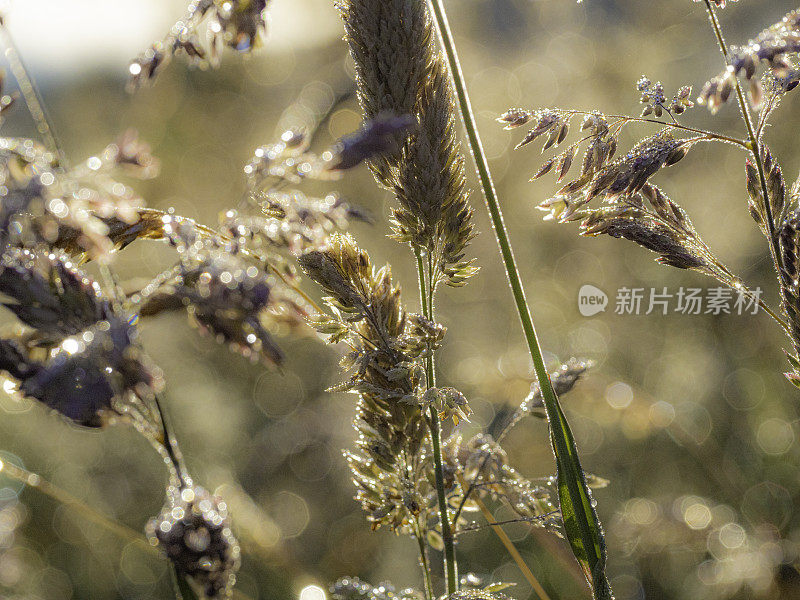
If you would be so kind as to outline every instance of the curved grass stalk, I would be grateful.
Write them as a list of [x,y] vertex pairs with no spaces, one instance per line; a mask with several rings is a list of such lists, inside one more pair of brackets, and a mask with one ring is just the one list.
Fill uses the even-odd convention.
[[138,532],[122,524],[115,521],[99,512],[68,492],[56,486],[37,474],[9,462],[0,460],[0,473],[41,492],[59,503],[78,512],[87,519],[103,527],[126,541],[140,543],[145,546],[150,547],[145,538]]
[[605,546],[602,529],[585,479],[572,433],[549,378],[504,222],[498,199],[472,111],[471,105],[442,0],[429,0],[449,65],[461,113],[500,251],[536,374],[540,384],[550,427],[551,442],[557,465],[559,496],[565,530],[574,554],[580,564],[596,598],[601,599],[614,598],[605,573]]

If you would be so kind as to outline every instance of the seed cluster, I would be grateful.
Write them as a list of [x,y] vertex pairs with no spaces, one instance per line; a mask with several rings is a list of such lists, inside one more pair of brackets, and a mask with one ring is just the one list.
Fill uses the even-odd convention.
[[341,0],[336,3],[345,25],[346,37],[356,68],[358,95],[366,117],[371,120],[382,114],[409,116],[413,119],[412,131],[399,137],[397,149],[373,160],[371,166],[378,182],[394,192],[400,206],[393,210],[394,238],[431,257],[436,283],[441,280],[453,286],[463,285],[477,270],[472,261],[465,258],[465,251],[474,234],[473,213],[467,202],[464,158],[456,137],[455,107],[447,68],[436,40],[426,3],[401,0]]
[[689,98],[692,90],[691,86],[683,86],[676,92],[671,101],[667,104],[664,92],[664,88],[661,82],[653,83],[644,75],[637,83],[637,89],[641,94],[640,102],[645,106],[641,114],[642,118],[652,115],[660,119],[665,111],[671,115],[681,115],[685,110],[694,106],[694,104]]
[[[572,358],[563,364],[555,371],[550,374],[550,379],[556,394],[560,397],[572,390],[575,385],[589,368],[593,367],[595,362]],[[545,418],[542,409],[544,405],[541,387],[537,380],[531,384],[530,392],[520,405],[514,412],[497,437],[499,442],[509,430],[528,414],[532,414],[539,417]]]
[[[742,47],[723,48],[729,61],[725,71],[705,84],[697,101],[715,112],[737,89],[739,76],[750,83],[750,101],[760,112],[753,123],[748,110],[743,113],[748,122],[748,139],[743,141],[724,135],[679,124],[676,118],[691,106],[689,86],[682,86],[669,102],[662,84],[643,76],[637,83],[641,103],[645,105],[640,117],[616,116],[609,120],[600,113],[549,108],[534,111],[512,108],[497,119],[508,129],[534,124],[517,148],[546,135],[544,150],[561,145],[567,139],[571,119],[584,114],[584,128],[589,134],[545,162],[531,178],[535,180],[555,169],[559,182],[567,176],[582,143],[587,143],[580,177],[562,186],[555,194],[537,206],[548,213],[546,219],[580,222],[580,234],[588,236],[607,235],[631,241],[658,254],[657,262],[678,268],[696,270],[714,278],[762,306],[789,334],[794,348],[789,357],[793,370],[785,376],[800,388],[800,342],[800,295],[797,290],[798,238],[797,216],[800,179],[788,195],[782,169],[763,140],[767,125],[786,94],[800,83],[800,11],[794,10]],[[685,211],[649,180],[661,170],[681,160],[696,143],[718,141],[739,145],[752,154],[745,162],[745,180],[749,211],[768,241],[779,278],[783,318],[777,315],[716,257],[700,237]],[[638,142],[627,155],[612,162],[619,132],[633,123],[657,122],[665,129]],[[676,138],[675,131],[692,131],[693,137]],[[716,7],[725,8],[725,0],[714,0]],[[667,114],[673,122],[657,120]],[[767,66],[759,77],[760,64]],[[589,206],[596,198],[601,205]]]
[[226,505],[220,498],[213,496],[199,486],[188,486],[171,490],[170,499],[160,515],[148,522],[145,531],[151,545],[159,547],[175,566],[181,576],[187,577],[201,589],[205,598],[212,599],[229,598],[236,579],[235,575],[240,565],[240,549],[237,541],[231,532]]
[[193,64],[201,66],[218,66],[222,47],[230,47],[241,53],[246,53],[259,46],[266,35],[268,0],[192,0],[183,18],[175,23],[163,40],[156,42],[129,64],[129,89],[133,91],[153,81],[172,57],[178,54],[185,54]]
[[150,155],[148,147],[137,140],[134,132],[126,132],[119,140],[74,168],[65,169],[53,153],[32,139],[0,138],[0,245],[0,249],[21,245],[32,246],[39,244],[63,250],[73,255],[85,254],[89,258],[108,262],[111,253],[134,238],[141,227],[139,206],[143,203],[132,189],[117,179],[119,173],[147,179],[158,172],[158,162]]
[[393,282],[389,268],[374,269],[367,253],[358,247],[350,236],[333,235],[328,249],[306,253],[299,259],[304,271],[330,295],[326,301],[333,313],[333,317],[319,316],[314,321],[320,332],[331,336],[331,341],[347,340],[352,349],[342,362],[343,371],[353,371],[348,380],[335,389],[359,393],[355,425],[358,435],[355,449],[345,453],[357,487],[357,498],[361,503],[373,528],[384,527],[419,534],[416,528],[425,527],[435,500],[434,492],[426,474],[430,467],[430,452],[426,424],[421,411],[424,373],[417,359],[440,343],[445,330],[417,316],[408,316],[400,301],[400,290]]
[[[548,528],[557,532],[558,520],[558,510],[554,501],[552,479],[547,478],[544,485],[536,485],[511,466],[505,451],[489,434],[479,434],[465,441],[460,433],[455,433],[445,442],[444,451],[448,473],[459,473],[472,488],[474,494],[480,497],[488,496],[505,502],[521,518],[535,526]],[[465,498],[466,489],[454,486],[455,491],[451,497],[451,502],[457,507],[463,500],[466,506],[475,511],[474,502],[469,498]],[[461,527],[466,527],[466,520],[462,520]]]
[[750,99],[756,108],[761,107],[764,93],[762,80],[757,77],[759,63],[765,64],[769,72],[769,76],[780,83],[779,90],[783,93],[793,90],[800,82],[800,70],[797,66],[795,60],[800,49],[800,9],[789,13],[779,22],[764,30],[744,46],[731,48],[728,68],[723,72],[707,82],[701,91],[698,102],[707,106],[712,112],[716,112],[729,98],[734,89],[737,76],[743,76],[750,84]]
[[89,427],[101,427],[110,417],[128,412],[132,394],[144,398],[155,392],[161,385],[159,372],[135,344],[136,331],[125,314],[118,311],[100,290],[98,285],[74,267],[64,255],[46,255],[16,248],[6,252],[0,265],[0,291],[11,300],[4,303],[30,330],[20,339],[0,339],[0,369],[18,379],[21,391],[28,396],[35,398],[77,424]]

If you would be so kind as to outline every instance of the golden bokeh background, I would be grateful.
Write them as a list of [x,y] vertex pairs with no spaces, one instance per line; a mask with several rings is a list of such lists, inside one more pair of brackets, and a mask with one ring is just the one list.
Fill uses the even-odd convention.
[[[698,274],[661,267],[647,251],[618,240],[578,238],[575,227],[544,222],[534,207],[555,189],[551,178],[527,182],[543,160],[536,147],[512,150],[521,133],[504,131],[493,119],[510,106],[575,108],[633,114],[639,111],[635,82],[642,74],[663,81],[669,94],[685,83],[699,89],[723,64],[702,6],[689,1],[591,0],[448,0],[448,9],[477,116],[542,344],[553,362],[575,356],[594,359],[598,364],[563,401],[587,469],[611,481],[595,494],[608,541],[610,575],[618,600],[649,598],[800,598],[800,548],[798,394],[784,379],[786,340],[765,315],[616,315],[613,300],[618,288],[718,287]],[[75,163],[98,151],[126,128],[136,128],[163,163],[159,178],[135,184],[149,205],[212,223],[246,191],[242,168],[254,150],[291,126],[312,127],[334,107],[315,139],[318,150],[360,125],[359,108],[351,97],[352,70],[333,3],[328,0],[273,0],[270,40],[249,58],[226,53],[219,70],[190,69],[181,59],[172,62],[154,86],[131,96],[124,91],[127,61],[164,33],[185,8],[179,0],[19,0],[5,8],[8,27],[39,86],[64,150]],[[237,591],[252,599],[298,598],[302,590],[347,575],[419,586],[415,543],[383,531],[371,534],[359,507],[340,451],[352,442],[355,397],[324,392],[337,378],[338,352],[310,335],[280,340],[288,358],[281,372],[244,360],[189,327],[184,316],[173,313],[142,322],[143,344],[166,375],[165,405],[196,481],[227,499],[244,555]],[[172,598],[167,564],[137,540],[121,538],[78,511],[0,475],[0,598],[55,600]],[[22,465],[137,533],[162,506],[166,472],[146,441],[124,425],[101,431],[78,430],[33,403],[0,393],[0,460]],[[479,235],[470,248],[483,270],[463,289],[441,291],[437,314],[449,330],[440,360],[441,380],[464,391],[476,415],[463,432],[476,433],[504,407],[520,403],[534,378],[477,183],[471,178]],[[776,285],[765,242],[747,212],[743,153],[732,146],[704,145],[653,180],[686,209],[706,242],[733,271],[776,305]],[[376,224],[355,226],[354,233],[378,264],[390,260],[412,310],[418,309],[412,255],[386,237],[390,199],[363,168],[334,185],[346,199],[376,215]],[[553,598],[588,598],[564,542],[521,523],[506,528]],[[530,589],[493,534],[484,529],[458,537],[461,570],[516,583],[514,598],[532,597]],[[514,466],[529,477],[549,476],[554,469],[544,421],[530,418],[515,429],[506,446]],[[729,41],[743,42],[795,6],[788,0],[741,0],[721,12]],[[790,184],[800,167],[796,119],[798,100],[790,95],[766,137]],[[175,258],[165,245],[140,240],[119,254],[114,266],[123,278],[153,276]],[[682,116],[683,123],[745,135],[733,103],[714,116],[697,107]],[[578,312],[578,289],[589,283],[610,294],[609,309],[588,319]],[[20,103],[4,125],[4,136],[33,135],[33,125]],[[624,149],[654,130],[649,126],[633,126],[621,138]]]

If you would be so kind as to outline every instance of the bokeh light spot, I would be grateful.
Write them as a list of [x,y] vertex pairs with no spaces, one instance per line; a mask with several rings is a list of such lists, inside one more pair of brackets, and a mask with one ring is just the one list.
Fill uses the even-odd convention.
[[320,587],[316,585],[306,585],[300,592],[299,596],[299,600],[326,600],[326,594],[324,590]]
[[605,396],[608,403],[612,408],[619,409],[627,408],[632,403],[634,395],[631,386],[622,382],[615,382],[607,387]]
[[782,454],[788,451],[796,439],[791,425],[782,419],[771,418],[765,420],[759,425],[757,433],[757,440],[760,447],[765,453],[775,455]]

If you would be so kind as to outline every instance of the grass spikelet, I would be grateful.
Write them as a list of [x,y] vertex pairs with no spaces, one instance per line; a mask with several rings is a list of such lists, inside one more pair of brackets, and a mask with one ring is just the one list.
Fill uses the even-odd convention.
[[466,247],[473,236],[472,209],[468,206],[463,156],[455,132],[455,109],[448,71],[435,40],[427,8],[424,2],[357,0],[341,0],[337,5],[345,25],[346,39],[356,66],[359,99],[366,117],[371,118],[386,112],[397,115],[412,114],[417,124],[396,151],[371,162],[374,174],[380,184],[393,190],[400,206],[393,211],[394,238],[431,257],[435,280],[460,286],[477,271],[472,260],[464,258]]

